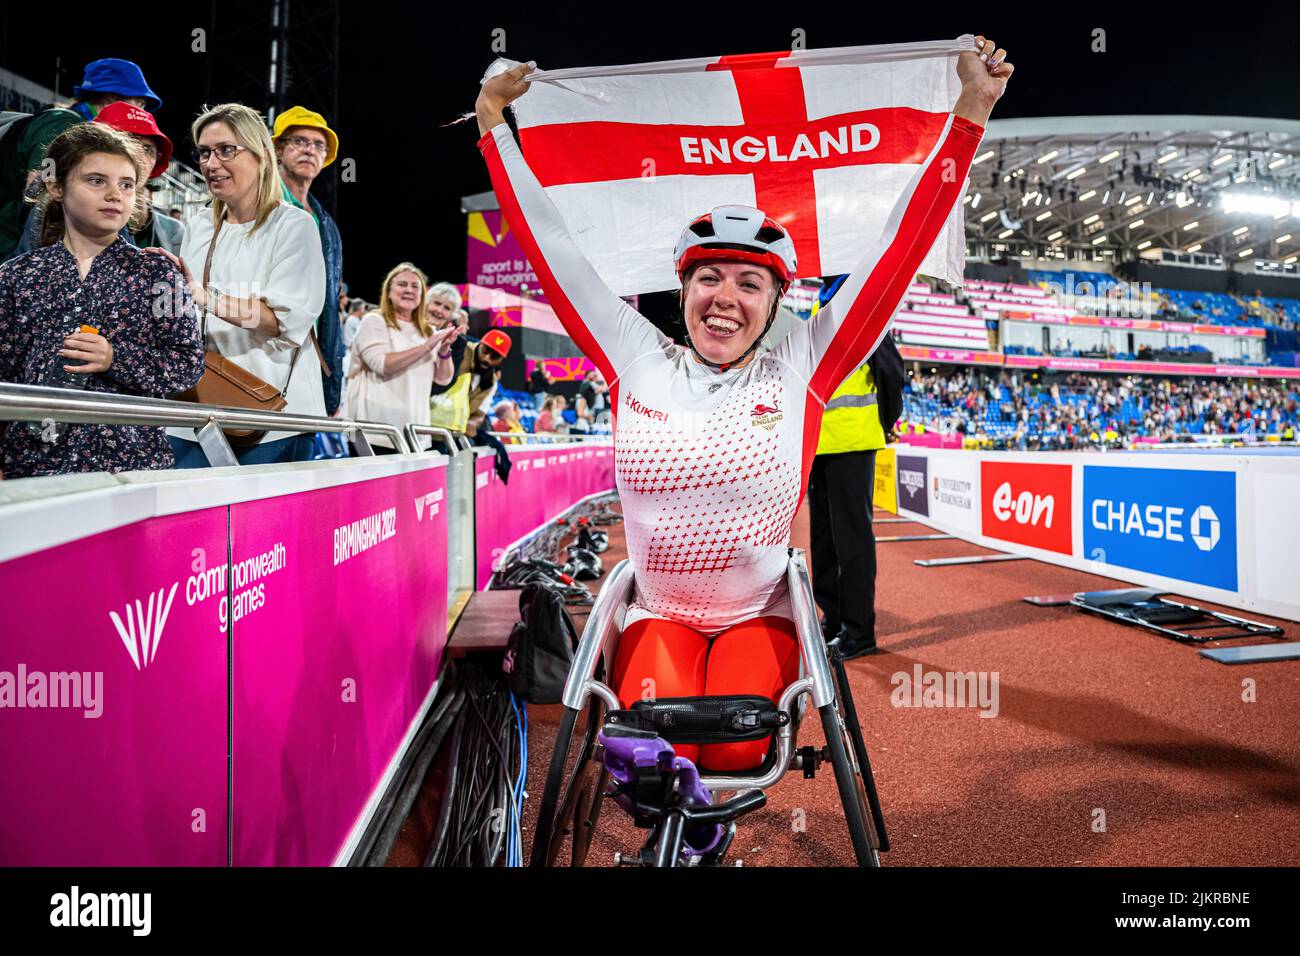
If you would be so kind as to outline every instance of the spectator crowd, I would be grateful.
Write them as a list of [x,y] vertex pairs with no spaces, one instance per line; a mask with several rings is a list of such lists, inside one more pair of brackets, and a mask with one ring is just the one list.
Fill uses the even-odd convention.
[[[400,429],[415,421],[451,429],[495,450],[500,472],[510,469],[505,447],[530,431],[558,437],[609,432],[611,411],[608,384],[592,369],[574,386],[555,382],[542,362],[530,371],[526,392],[507,392],[499,383],[513,344],[508,333],[494,327],[475,340],[457,286],[431,278],[412,261],[393,265],[372,304],[351,295],[344,280],[344,247],[339,229],[312,187],[339,155],[340,138],[327,117],[299,105],[285,110],[271,123],[249,106],[231,102],[206,109],[188,125],[193,159],[207,189],[207,203],[191,216],[151,203],[149,183],[165,173],[175,148],[154,117],[164,104],[137,64],[120,58],[88,63],[71,102],[28,116],[6,113],[0,131],[0,381],[380,422]],[[1148,438],[1171,440],[1188,433],[1294,435],[1297,395],[1282,386],[1254,381],[1071,377],[1043,380],[969,369],[913,378],[907,398],[912,423],[962,432],[977,442],[1016,448],[1076,448]],[[192,429],[43,422],[0,423],[0,473],[9,478],[87,471],[207,467],[208,460]],[[241,464],[286,462],[364,452],[329,435],[226,428],[226,437]],[[1275,305],[1259,297],[1246,304],[1252,316],[1272,315]],[[394,441],[377,434],[368,442],[375,453],[393,453]]]
[[909,426],[958,433],[977,445],[1020,450],[1071,450],[1105,446],[1120,447],[1139,441],[1176,442],[1198,435],[1272,436],[1293,441],[1300,423],[1300,387],[1282,381],[1128,376],[1044,375],[996,372],[969,367],[911,376],[905,390],[905,417]]
[[[204,206],[192,216],[151,203],[151,184],[166,172],[175,148],[154,117],[164,104],[137,64],[118,58],[88,63],[72,102],[29,115],[6,113],[0,132],[0,381],[380,422],[399,427],[422,421],[456,430],[498,450],[498,467],[509,468],[497,431],[519,433],[549,399],[547,430],[589,432],[609,413],[604,384],[584,383],[571,414],[544,373],[525,410],[499,390],[501,367],[511,350],[510,334],[495,328],[472,340],[459,289],[447,282],[432,282],[417,265],[405,261],[391,268],[373,304],[348,294],[341,233],[312,187],[339,155],[339,136],[325,116],[299,105],[281,112],[270,127],[257,111],[236,102],[211,107],[189,123],[194,161],[208,191]],[[0,475],[10,478],[88,471],[207,467],[208,460],[192,429],[86,424],[0,422]],[[286,462],[348,454],[336,435],[226,428],[225,435],[240,464]],[[393,441],[376,434],[369,443],[375,453],[394,452]]]

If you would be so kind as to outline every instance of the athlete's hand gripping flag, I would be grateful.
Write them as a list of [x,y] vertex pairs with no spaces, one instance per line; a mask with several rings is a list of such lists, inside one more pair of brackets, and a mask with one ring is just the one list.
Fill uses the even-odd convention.
[[[963,87],[957,57],[980,46],[969,34],[955,40],[774,53],[527,73],[528,91],[515,102],[521,146],[528,163],[557,206],[579,248],[611,289],[621,295],[677,288],[671,253],[682,222],[726,202],[756,206],[785,225],[795,242],[801,277],[848,272],[879,237],[896,199],[932,149]],[[957,204],[919,271],[956,283],[961,281],[964,249],[963,204]]]

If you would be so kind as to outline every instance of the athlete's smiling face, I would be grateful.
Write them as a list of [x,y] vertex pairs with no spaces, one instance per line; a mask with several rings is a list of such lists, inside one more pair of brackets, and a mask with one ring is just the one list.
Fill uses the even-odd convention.
[[775,276],[768,268],[744,262],[717,261],[700,264],[688,275],[684,291],[683,309],[688,334],[697,352],[707,360],[719,364],[733,362],[745,354],[763,332],[773,308],[778,291]]

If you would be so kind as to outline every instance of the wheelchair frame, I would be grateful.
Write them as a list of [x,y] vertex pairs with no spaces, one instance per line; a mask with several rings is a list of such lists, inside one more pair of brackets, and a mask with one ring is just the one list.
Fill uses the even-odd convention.
[[[815,608],[810,578],[802,550],[790,548],[786,577],[800,648],[800,675],[779,695],[778,706],[791,720],[773,732],[769,757],[757,771],[728,774],[701,773],[702,782],[713,791],[759,792],[777,782],[790,770],[801,769],[810,778],[821,761],[831,762],[858,866],[880,866],[879,852],[890,849],[884,822],[843,661],[826,646]],[[539,812],[529,865],[554,865],[566,837],[572,837],[571,864],[577,866],[585,862],[608,782],[596,738],[606,711],[623,709],[614,691],[600,678],[612,672],[623,615],[633,595],[634,578],[631,563],[624,559],[612,570],[600,590],[588,618],[562,693],[563,712]],[[795,748],[798,726],[806,706],[808,696],[820,715],[827,742],[824,752]],[[570,770],[569,758],[579,714],[586,709],[589,716]],[[659,852],[656,865],[678,865],[673,855]],[[648,846],[657,838],[652,831]]]

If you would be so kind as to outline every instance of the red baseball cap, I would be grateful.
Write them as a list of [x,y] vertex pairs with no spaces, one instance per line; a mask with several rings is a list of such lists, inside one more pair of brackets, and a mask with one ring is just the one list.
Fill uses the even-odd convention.
[[482,344],[496,352],[504,358],[509,354],[511,347],[512,341],[507,333],[498,329],[491,329],[482,338]]
[[169,138],[160,130],[152,114],[146,110],[120,100],[105,107],[95,116],[95,121],[126,133],[155,140],[158,150],[158,160],[149,175],[150,180],[165,172],[173,153],[173,145]]

